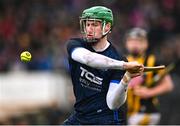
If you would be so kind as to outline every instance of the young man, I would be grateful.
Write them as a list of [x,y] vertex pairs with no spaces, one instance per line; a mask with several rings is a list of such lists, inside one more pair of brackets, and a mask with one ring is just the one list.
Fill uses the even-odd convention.
[[107,39],[107,34],[111,32],[113,23],[113,15],[111,10],[105,7],[101,6],[96,6],[84,10],[80,18],[80,22],[81,30],[84,34],[84,39],[77,38],[69,40],[67,47],[69,58],[69,62],[74,92],[76,99],[75,105],[74,106],[75,110],[71,115],[64,123],[65,125],[92,124],[125,124],[126,120],[126,109],[124,105],[126,98],[127,93],[126,89],[129,81],[132,77],[141,75],[145,66],[136,62],[125,62],[126,59],[120,54],[119,55],[112,45]]
[[[140,76],[132,79],[129,84],[128,91],[128,97],[127,101],[128,105],[128,124],[133,125],[144,125],[148,124],[149,125],[153,125],[158,124],[158,123],[160,119],[160,114],[158,111],[158,102],[156,96],[157,96],[170,91],[173,89],[173,86],[171,78],[168,74],[164,73],[166,71],[158,71],[161,73],[156,73],[150,72],[145,74],[144,76]],[[140,63],[144,64],[144,66],[153,66],[158,65],[156,61],[156,60],[155,56],[151,54],[149,55],[145,52],[148,48],[148,43],[147,34],[145,30],[140,28],[134,28],[128,31],[126,35],[126,47],[129,54],[127,58],[128,58],[128,61],[137,61]]]

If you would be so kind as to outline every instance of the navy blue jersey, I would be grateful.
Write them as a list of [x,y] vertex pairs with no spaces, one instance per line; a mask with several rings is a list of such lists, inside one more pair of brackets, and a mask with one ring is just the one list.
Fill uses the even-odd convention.
[[[75,115],[81,123],[82,124],[101,124],[102,118],[104,118],[107,122],[104,124],[115,124],[115,122],[119,122],[126,119],[126,110],[125,106],[123,106],[119,109],[115,111],[110,110],[107,105],[106,101],[106,97],[108,90],[110,82],[113,81],[120,82],[125,72],[125,71],[121,70],[105,69],[101,69],[93,68],[75,61],[71,58],[71,54],[75,48],[80,47],[86,48],[87,49],[93,52],[95,52],[114,59],[121,60],[126,60],[123,56],[118,54],[118,53],[112,45],[112,44],[105,50],[101,52],[96,52],[89,43],[84,42],[82,39],[72,39],[68,41],[67,49],[69,57],[69,66],[71,74],[73,86],[74,94],[75,94],[76,102],[74,106],[75,110]],[[97,120],[94,119],[96,118]]]

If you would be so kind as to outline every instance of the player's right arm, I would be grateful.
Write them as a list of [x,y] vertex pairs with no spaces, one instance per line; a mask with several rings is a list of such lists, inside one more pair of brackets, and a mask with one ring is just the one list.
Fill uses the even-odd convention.
[[[136,73],[138,74],[143,71],[144,67],[143,65],[136,62],[126,62],[113,59],[97,53],[89,51],[89,50],[85,48],[80,45],[69,44],[68,47],[68,52],[71,58],[76,61],[91,67],[98,68],[118,69],[122,70],[126,70],[130,72]],[[71,43],[73,43],[72,41]]]

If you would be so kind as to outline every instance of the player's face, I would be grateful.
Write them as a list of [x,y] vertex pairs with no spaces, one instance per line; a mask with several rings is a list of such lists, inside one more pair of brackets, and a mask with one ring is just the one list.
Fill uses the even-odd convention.
[[99,21],[87,20],[86,23],[86,28],[85,26],[86,34],[87,39],[100,38],[102,37],[102,23]]
[[129,53],[136,56],[140,55],[144,55],[148,47],[148,43],[146,39],[142,38],[128,38],[126,42],[126,47]]

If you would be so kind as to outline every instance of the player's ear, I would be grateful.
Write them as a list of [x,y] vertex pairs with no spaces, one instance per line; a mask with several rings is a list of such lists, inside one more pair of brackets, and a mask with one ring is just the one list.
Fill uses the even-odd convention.
[[105,32],[109,31],[111,28],[111,23],[108,22],[105,26]]

